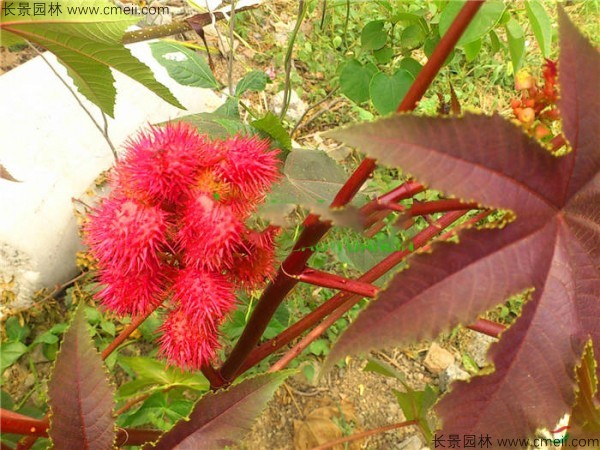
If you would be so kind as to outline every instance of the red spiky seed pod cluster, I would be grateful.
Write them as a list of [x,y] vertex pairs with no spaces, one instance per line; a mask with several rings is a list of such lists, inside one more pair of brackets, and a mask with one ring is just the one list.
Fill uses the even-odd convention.
[[515,89],[521,92],[520,98],[513,98],[511,101],[511,106],[518,123],[539,140],[549,140],[552,136],[551,126],[554,121],[558,120],[559,116],[559,112],[555,105],[558,95],[556,84],[557,78],[557,67],[555,62],[547,59],[542,74],[543,86],[539,86],[535,77],[525,71],[518,72],[515,77]]
[[98,279],[104,287],[96,296],[103,306],[119,315],[145,315],[165,303],[167,315],[161,328],[160,351],[171,364],[196,370],[214,358],[219,346],[219,326],[235,305],[235,288],[254,289],[274,274],[274,240],[277,228],[271,227],[259,232],[248,228],[245,222],[279,176],[277,150],[270,150],[268,142],[254,137],[237,136],[224,140],[210,141],[188,125],[180,123],[149,129],[128,142],[125,157],[116,164],[111,181],[111,192],[90,214],[84,230],[91,254],[98,260]]

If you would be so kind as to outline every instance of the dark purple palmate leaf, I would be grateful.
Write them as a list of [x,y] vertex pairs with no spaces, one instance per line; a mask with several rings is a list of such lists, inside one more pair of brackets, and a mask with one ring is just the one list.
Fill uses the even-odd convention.
[[48,388],[49,405],[52,412],[49,433],[55,449],[73,450],[72,449],[106,450],[114,447],[115,433],[115,421],[113,417],[114,390],[109,382],[101,358],[93,344],[89,333],[83,308],[79,306],[72,324],[65,334]]
[[489,351],[496,370],[491,375],[474,377],[470,382],[458,382],[436,407],[443,421],[443,432],[461,435],[489,435],[494,438],[527,437],[539,427],[552,427],[574,402],[575,368],[589,337],[600,350],[600,89],[600,56],[561,10],[559,14],[560,36],[559,80],[562,98],[559,104],[564,122],[564,132],[573,150],[562,158],[555,157],[511,123],[496,115],[490,117],[467,114],[462,118],[430,118],[401,115],[336,131],[331,136],[359,148],[385,165],[401,167],[432,187],[486,206],[513,210],[517,219],[502,229],[483,231],[468,230],[460,235],[460,245],[438,244],[432,255],[419,255],[410,260],[411,268],[397,275],[385,291],[362,312],[333,349],[328,364],[346,355],[432,337],[457,325],[471,323],[480,314],[530,286],[535,288],[532,300],[525,305],[521,316]]
[[169,450],[173,449],[206,450],[220,450],[229,445],[233,445],[250,430],[252,423],[265,406],[275,391],[290,373],[290,371],[264,374],[245,380],[226,390],[206,394],[196,404],[188,420],[183,420],[179,422],[169,431],[162,436],[156,444],[149,444],[144,447],[145,450]]

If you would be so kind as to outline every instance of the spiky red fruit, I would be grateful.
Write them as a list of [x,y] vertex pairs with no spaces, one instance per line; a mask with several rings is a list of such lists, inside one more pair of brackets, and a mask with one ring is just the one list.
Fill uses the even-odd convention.
[[107,268],[100,270],[98,278],[100,283],[106,286],[95,295],[103,306],[120,316],[129,315],[135,316],[144,315],[154,310],[162,303],[166,288],[166,281],[159,265],[155,267],[145,268],[137,272],[125,274],[117,268]]
[[165,128],[152,127],[148,132],[139,134],[136,138],[129,141],[125,158],[119,164],[116,171],[119,187],[132,195],[148,199],[157,203],[166,202],[176,202],[187,193],[194,184],[196,176],[201,168],[212,165],[219,159],[219,155],[214,151],[214,147],[191,126],[183,123],[168,124]]
[[263,194],[279,176],[278,171],[277,150],[269,150],[269,140],[260,140],[255,137],[235,136],[219,143],[223,157],[217,167],[216,172],[221,178],[238,188],[241,194],[248,198]]
[[252,288],[273,274],[274,246],[274,232],[272,228],[262,233],[249,230],[244,223],[278,175],[277,150],[269,150],[267,142],[249,137],[234,137],[224,141],[210,142],[189,125],[177,124],[160,128],[154,127],[129,142],[126,156],[115,168],[116,174],[111,181],[114,192],[90,214],[90,222],[85,226],[86,239],[92,254],[99,261],[99,281],[105,286],[96,296],[105,307],[119,314],[149,314],[168,297],[172,307],[161,329],[160,351],[173,365],[198,369],[215,357],[219,344],[218,328],[235,304],[234,290],[239,287]]
[[87,243],[90,247],[92,255],[104,266],[119,270],[124,274],[137,273],[146,268],[155,266],[158,261],[158,253],[165,244],[167,223],[165,212],[156,207],[144,205],[136,201],[117,194],[106,199],[90,214],[90,218],[85,227]]
[[272,279],[275,273],[274,265],[275,253],[274,240],[279,230],[274,227],[270,227],[262,232],[249,231],[246,235],[243,244],[237,248],[238,251],[234,257],[229,270],[230,276],[235,280],[243,285],[247,289],[253,289],[261,285],[265,280]]
[[235,304],[235,296],[233,290],[233,286],[224,275],[215,272],[187,267],[178,273],[172,289],[172,298],[187,315],[200,323],[210,317],[222,318],[232,310]]
[[201,322],[193,319],[182,309],[178,308],[169,312],[169,313],[160,329],[162,335],[159,340],[160,346],[159,353],[166,358],[169,363],[183,368],[198,369],[213,360],[219,347],[217,329],[220,323],[220,319],[216,320],[212,316]]
[[203,193],[189,200],[184,207],[181,222],[177,236],[177,243],[183,254],[184,262],[194,267],[205,267],[211,269],[215,269],[231,260],[235,246],[240,243],[243,225],[233,213],[231,209],[223,206],[208,195]]

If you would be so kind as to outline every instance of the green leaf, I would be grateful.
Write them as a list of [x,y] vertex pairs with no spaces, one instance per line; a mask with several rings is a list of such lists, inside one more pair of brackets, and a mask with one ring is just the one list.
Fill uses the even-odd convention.
[[262,118],[249,123],[252,127],[258,130],[264,135],[272,139],[277,146],[283,151],[283,161],[291,150],[292,146],[291,138],[278,117],[270,111]]
[[406,57],[400,61],[400,68],[406,70],[410,73],[411,73],[414,78],[416,78],[418,74],[421,70],[423,66],[417,61],[414,59],[410,57]]
[[13,316],[8,318],[4,324],[8,340],[13,341],[18,341],[23,342],[27,337],[30,333],[30,328],[26,325],[21,326],[17,317]]
[[[27,39],[51,51],[65,67],[80,93],[102,109],[109,116],[114,117],[114,108],[116,93],[113,76],[109,68],[114,68],[142,84],[166,101],[180,108],[185,109],[168,89],[156,80],[151,70],[144,64],[131,55],[130,50],[123,46],[121,39],[126,29],[140,18],[120,13],[115,13],[114,4],[101,0],[92,3],[101,11],[105,8],[112,8],[113,13],[108,15],[88,13],[76,15],[68,12],[66,6],[62,4],[62,11],[53,15],[27,16],[11,16],[3,9],[0,18],[0,40],[5,46],[21,39]],[[18,5],[28,5],[33,12],[35,5],[39,3],[33,0],[25,0]],[[85,1],[69,1],[69,8],[77,6],[90,5]]]
[[149,357],[131,357],[119,356],[119,363],[123,364],[131,369],[137,374],[138,378],[146,380],[151,383],[163,386],[180,385],[189,387],[198,390],[206,390],[209,386],[207,381],[202,375],[188,372],[183,372],[179,369],[174,367],[167,367],[165,363]]
[[474,374],[478,374],[479,372],[479,367],[475,361],[466,353],[465,352],[462,356],[462,363],[466,370],[470,373]]
[[317,339],[310,344],[308,348],[308,351],[313,354],[317,356],[323,355],[327,355],[329,352],[329,345],[327,340],[325,339]]
[[491,45],[491,49],[494,55],[496,53],[502,48],[502,44],[498,36],[494,30],[490,30],[489,34]]
[[398,371],[390,365],[382,361],[373,358],[369,358],[367,364],[363,370],[367,372],[372,372],[389,377],[398,379],[406,387],[406,378],[404,374]]
[[[501,0],[487,0],[479,10],[467,28],[458,42],[456,46],[461,46],[479,39],[497,25],[504,13],[505,7]],[[447,4],[441,14],[439,24],[439,30],[440,36],[444,36],[454,19],[465,4],[465,0],[459,1],[452,1]]]
[[267,197],[265,204],[281,205],[286,204],[307,204],[312,203],[329,204],[346,180],[346,174],[342,167],[338,164],[324,152],[319,150],[302,150],[291,151],[284,165],[283,174],[283,179],[275,185]]
[[250,72],[243,77],[237,84],[236,88],[235,95],[239,97],[248,91],[252,91],[259,92],[264,90],[270,78],[262,71],[255,70]]
[[513,72],[516,73],[521,67],[525,50],[525,38],[523,29],[515,19],[511,18],[505,26],[506,28],[509,50],[513,67]]
[[188,449],[218,450],[236,443],[249,431],[255,419],[265,406],[276,390],[290,374],[290,371],[286,371],[260,375],[243,381],[226,390],[208,393],[197,402],[187,421],[180,421],[169,431],[163,435],[155,445],[149,444],[144,447],[145,450],[169,450],[175,448]]
[[374,106],[379,113],[384,115],[395,111],[413,82],[414,78],[411,73],[403,69],[400,69],[390,77],[382,72],[377,73],[371,81],[370,88],[370,96]]
[[525,3],[525,10],[529,19],[529,23],[531,23],[531,27],[545,59],[550,56],[550,46],[552,43],[552,23],[548,14],[540,2],[536,0],[527,0]]
[[407,50],[411,50],[420,47],[423,43],[426,37],[425,33],[420,25],[410,25],[402,31],[401,38],[401,47]]
[[114,405],[114,390],[108,379],[100,356],[91,340],[83,308],[80,306],[76,311],[74,319],[66,333],[48,385],[48,403],[52,412],[49,433],[55,448],[76,449],[103,449],[112,448],[115,440],[115,422],[112,414]]
[[344,65],[340,75],[340,89],[342,93],[351,100],[358,104],[365,102],[369,99],[369,85],[373,76],[377,72],[377,68],[371,65],[363,66],[357,59],[351,59]]
[[387,40],[387,33],[383,30],[384,26],[384,20],[376,20],[368,23],[364,26],[361,32],[361,40],[362,48],[366,50],[378,50],[384,46]]
[[482,43],[482,39],[476,39],[478,40],[465,44],[463,47],[467,61],[468,62],[472,62],[477,56],[481,48]]
[[569,424],[571,428],[568,435],[572,438],[581,439],[584,437],[592,437],[600,435],[600,402],[597,397],[598,391],[598,385],[597,364],[594,354],[593,342],[590,340],[585,347],[584,351],[580,364],[575,368],[578,389],[576,395],[575,403],[573,406]]
[[241,120],[225,116],[215,113],[200,113],[186,116],[173,120],[178,123],[179,121],[189,123],[196,127],[201,134],[205,134],[214,139],[222,139],[241,133],[245,133],[246,134],[250,132],[250,127],[241,122]]
[[159,63],[166,68],[168,73],[174,80],[183,85],[196,87],[217,89],[220,87],[204,58],[199,55],[195,52],[181,45],[163,41],[150,43],[152,54]]
[[13,364],[23,355],[29,350],[23,343],[16,341],[7,341],[0,344],[0,375],[9,367]]
[[3,409],[12,410],[14,405],[13,401],[11,397],[8,393],[3,390],[1,391],[0,392],[0,404]]
[[389,62],[393,58],[394,54],[394,52],[392,48],[385,46],[380,49],[374,51],[373,54],[379,64],[385,64]]
[[408,392],[393,391],[404,414],[406,420],[418,420],[419,427],[425,436],[426,440],[430,441],[433,433],[427,419],[427,414],[430,409],[437,400],[437,393],[431,386],[427,385],[423,391],[408,390]]
[[226,118],[239,120],[240,119],[238,102],[240,101],[235,97],[229,97],[225,102],[225,103],[218,108],[212,113],[222,116]]

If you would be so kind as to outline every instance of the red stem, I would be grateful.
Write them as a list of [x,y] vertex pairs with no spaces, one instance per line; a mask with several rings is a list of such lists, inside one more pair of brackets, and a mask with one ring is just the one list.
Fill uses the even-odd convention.
[[104,361],[121,343],[122,343],[149,317],[154,311],[154,309],[146,314],[136,317],[132,321],[113,341],[102,351],[101,356]]
[[413,420],[407,421],[379,427],[377,428],[357,433],[330,441],[317,447],[314,447],[310,450],[325,450],[340,444],[359,440],[377,434],[396,429],[413,425],[418,425],[419,421],[415,419]]
[[[286,353],[280,360],[271,367],[270,371],[280,370],[286,366],[324,332],[338,320],[363,297],[355,294],[349,294],[342,304],[329,316]],[[448,213],[414,237],[412,241],[415,249],[422,247],[434,236],[467,213],[469,211],[458,211]],[[411,253],[406,251],[393,253],[358,279],[362,281],[368,274],[369,282],[374,281],[369,279],[375,276],[378,278],[389,271],[408,255],[402,253]]]
[[[48,423],[44,420],[36,419],[4,409],[0,409],[0,428],[3,433],[19,434],[23,435],[39,437],[47,437]],[[128,445],[140,445],[158,438],[162,432],[157,430],[133,429],[120,429],[117,436],[117,440],[122,446],[126,441]]]
[[[324,224],[314,214],[310,214],[304,222],[304,228],[291,254],[286,258],[272,283],[265,289],[233,350],[220,369],[221,378],[230,381],[243,365],[245,360],[258,343],[277,308],[298,281],[285,274],[297,275],[302,271],[313,252],[309,250],[297,251],[317,244],[330,228],[330,224]],[[399,112],[412,110],[424,94],[460,37],[483,2],[478,0],[465,4],[419,74],[398,108]],[[350,202],[375,168],[375,161],[366,157],[337,194],[332,203],[331,207],[341,207]]]
[[406,211],[406,215],[415,216],[458,210],[471,209],[478,209],[481,207],[476,203],[464,203],[457,199],[447,199],[445,200],[430,201],[421,203],[414,203],[410,209]]
[[500,335],[506,328],[504,325],[491,321],[484,319],[478,319],[475,323],[467,326],[470,329],[492,337],[498,338]]
[[[348,294],[343,292],[335,295],[274,338],[263,343],[252,351],[236,377],[258,363],[271,354],[288,344],[317,323],[350,300],[354,300],[350,307],[364,297],[354,294]],[[436,224],[428,227],[417,234],[412,240],[415,250],[426,245],[428,241],[441,231],[464,215],[466,211],[448,213],[439,219]],[[391,254],[360,277],[358,281],[371,284],[402,261],[412,251],[402,250]]]
[[342,277],[337,275],[315,270],[309,268],[305,268],[304,271],[296,278],[300,281],[318,286],[340,290],[351,293],[355,293],[367,297],[372,298],[376,296],[379,291],[377,287],[370,284],[355,280]]
[[475,0],[471,1],[467,1],[460,11],[447,31],[437,44],[433,52],[425,65],[419,73],[397,110],[397,112],[403,112],[413,110],[428,88],[431,82],[440,70],[448,56],[452,51],[465,30],[484,2],[484,0]]

